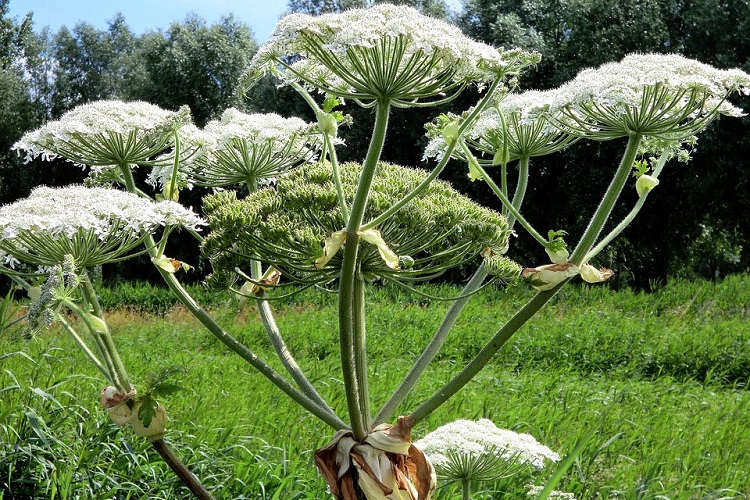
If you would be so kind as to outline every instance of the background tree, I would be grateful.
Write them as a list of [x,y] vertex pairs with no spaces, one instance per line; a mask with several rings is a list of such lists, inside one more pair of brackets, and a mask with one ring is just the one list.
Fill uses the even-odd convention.
[[203,126],[211,119],[218,117],[225,108],[243,105],[238,92],[240,79],[247,64],[257,49],[257,45],[248,26],[232,16],[222,17],[219,23],[209,26],[199,16],[191,15],[182,23],[173,23],[165,33],[159,32],[146,33],[141,40],[142,46],[139,63],[143,65],[146,77],[140,88],[133,90],[133,96],[168,109],[176,109],[183,105],[189,105],[197,126]]

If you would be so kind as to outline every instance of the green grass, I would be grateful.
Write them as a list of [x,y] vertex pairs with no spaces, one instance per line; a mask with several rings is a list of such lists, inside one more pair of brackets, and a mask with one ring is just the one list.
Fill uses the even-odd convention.
[[[718,283],[673,283],[650,294],[572,286],[562,292],[512,340],[476,379],[413,431],[416,438],[442,424],[458,418],[490,418],[500,426],[529,433],[562,455],[571,451],[579,439],[594,434],[557,489],[574,492],[578,498],[750,498],[750,391],[750,276],[735,276]],[[185,389],[164,401],[172,420],[167,438],[178,454],[218,498],[325,498],[326,486],[313,467],[312,450],[330,440],[331,431],[292,404],[268,382],[227,351],[181,308],[173,306],[158,288],[137,286],[102,292],[110,325],[135,384],[163,366],[180,365],[187,369],[178,381]],[[54,328],[27,343],[11,328],[0,337],[0,407],[0,499],[53,498],[188,498],[188,494],[145,442],[109,423],[97,401],[103,382],[63,333]],[[372,390],[376,406],[389,395],[438,324],[447,305],[388,288],[374,290],[369,303],[368,333]],[[304,292],[291,303],[275,305],[279,326],[301,366],[335,408],[344,414],[336,334],[335,297]],[[494,291],[478,296],[465,311],[441,353],[399,411],[407,412],[459,370],[512,312],[530,296],[526,290]],[[237,311],[231,301],[204,295],[220,322],[267,360],[273,355],[252,307]],[[523,484],[511,481],[483,485],[475,498],[523,498]],[[435,286],[431,293],[455,293],[455,289]],[[442,490],[438,498],[455,498],[454,490]]]

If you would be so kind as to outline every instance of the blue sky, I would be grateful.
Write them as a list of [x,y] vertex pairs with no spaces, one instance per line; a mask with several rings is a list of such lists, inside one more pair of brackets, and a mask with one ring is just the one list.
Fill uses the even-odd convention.
[[[286,11],[287,0],[86,0],[9,0],[10,16],[21,18],[29,11],[33,11],[36,30],[48,25],[54,33],[63,25],[71,28],[81,21],[87,22],[99,28],[105,28],[118,11],[123,14],[129,26],[138,35],[148,30],[165,29],[174,21],[183,21],[190,12],[196,13],[210,24],[218,21],[222,15],[233,14],[248,25],[253,31],[256,41],[263,43],[268,38],[280,16]],[[457,9],[461,0],[448,0],[448,4]]]

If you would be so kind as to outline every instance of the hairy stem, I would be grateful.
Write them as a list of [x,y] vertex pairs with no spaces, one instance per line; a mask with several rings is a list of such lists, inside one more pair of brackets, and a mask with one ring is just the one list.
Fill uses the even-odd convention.
[[375,424],[384,422],[391,417],[393,413],[417,382],[424,371],[439,351],[461,312],[470,299],[471,295],[477,290],[488,275],[484,266],[482,264],[462,291],[459,298],[452,303],[443,320],[433,337],[395,391],[382,407],[375,419]]
[[641,135],[635,134],[629,136],[627,145],[619,166],[609,186],[588,226],[570,257],[570,262],[577,266],[581,266],[585,262],[585,258],[593,246],[606,222],[629,176],[635,161],[641,141]]
[[377,102],[375,122],[371,139],[349,215],[339,289],[339,330],[342,371],[350,419],[354,438],[359,441],[363,440],[369,431],[368,417],[363,413],[370,403],[361,402],[361,395],[368,394],[368,390],[359,386],[368,384],[367,373],[361,373],[355,359],[355,350],[366,341],[357,337],[365,333],[357,331],[359,311],[355,311],[356,295],[357,265],[359,238],[358,232],[362,223],[372,184],[385,140],[391,103],[387,99]]

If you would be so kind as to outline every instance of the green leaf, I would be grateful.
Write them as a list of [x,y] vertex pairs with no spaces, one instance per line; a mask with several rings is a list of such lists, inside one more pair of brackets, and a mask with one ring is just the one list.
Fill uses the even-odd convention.
[[151,397],[148,395],[142,399],[142,404],[138,412],[138,419],[142,422],[144,427],[148,428],[150,425],[152,420],[156,415],[157,408],[158,404],[156,400]]

